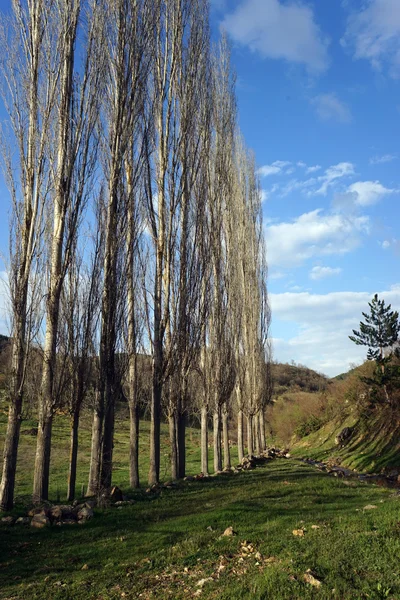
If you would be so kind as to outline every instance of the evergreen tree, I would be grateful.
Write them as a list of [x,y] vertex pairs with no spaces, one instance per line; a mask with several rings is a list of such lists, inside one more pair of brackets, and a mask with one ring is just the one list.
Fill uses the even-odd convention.
[[368,380],[367,383],[378,385],[383,388],[387,402],[390,402],[386,384],[393,383],[398,375],[398,367],[390,365],[394,356],[399,357],[400,355],[398,347],[394,348],[399,340],[400,328],[399,315],[397,311],[392,311],[390,304],[386,306],[384,300],[379,300],[378,295],[376,294],[369,304],[370,310],[370,314],[362,313],[366,323],[360,321],[360,331],[353,330],[354,335],[349,337],[352,341],[358,345],[368,346],[367,360],[375,360],[376,366],[375,376],[373,380]]

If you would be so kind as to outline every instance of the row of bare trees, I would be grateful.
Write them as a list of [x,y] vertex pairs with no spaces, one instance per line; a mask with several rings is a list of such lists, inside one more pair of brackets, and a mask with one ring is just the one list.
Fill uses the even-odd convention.
[[[185,431],[188,415],[201,414],[201,470],[208,475],[208,424],[213,419],[214,471],[230,467],[229,416],[237,411],[239,459],[244,457],[244,416],[247,420],[247,453],[261,452],[265,447],[264,409],[271,396],[269,330],[270,316],[266,285],[267,266],[263,235],[261,199],[254,158],[244,145],[236,121],[235,83],[226,38],[214,46],[210,42],[208,0],[13,0],[13,14],[2,19],[1,42],[6,51],[0,59],[3,100],[9,115],[9,131],[3,131],[2,144],[5,172],[12,200],[9,277],[12,330],[12,360],[9,390],[9,415],[0,492],[0,508],[9,509],[13,504],[20,428],[28,385],[27,364],[40,356],[41,383],[37,392],[38,430],[34,472],[33,498],[37,502],[48,499],[53,417],[58,407],[67,407],[71,418],[71,443],[68,498],[75,497],[79,421],[83,405],[93,407],[92,442],[88,494],[97,494],[111,487],[116,404],[122,397],[128,401],[130,420],[130,480],[132,487],[139,487],[139,414],[146,387],[151,422],[149,483],[160,481],[160,428],[163,417],[169,422],[172,478],[185,477]],[[144,381],[148,362],[152,362],[150,387]]]

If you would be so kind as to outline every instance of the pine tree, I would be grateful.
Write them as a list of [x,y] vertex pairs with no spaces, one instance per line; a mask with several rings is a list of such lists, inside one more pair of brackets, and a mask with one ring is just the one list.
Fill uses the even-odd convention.
[[[384,300],[379,300],[378,295],[376,294],[369,304],[370,310],[370,314],[362,313],[366,323],[360,321],[360,331],[353,330],[354,335],[349,337],[352,341],[358,345],[368,346],[367,360],[374,360],[376,364],[375,379],[368,382],[382,387],[385,393],[386,401],[390,401],[387,389],[387,384],[393,381],[397,374],[399,368],[390,366],[394,355],[398,357],[400,355],[398,347],[393,350],[399,340],[400,328],[399,315],[397,311],[392,311],[390,304],[386,306]],[[390,349],[389,353],[386,349]]]

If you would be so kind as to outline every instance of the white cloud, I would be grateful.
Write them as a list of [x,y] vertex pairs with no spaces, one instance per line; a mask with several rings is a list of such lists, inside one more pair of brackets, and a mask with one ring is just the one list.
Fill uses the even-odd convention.
[[326,94],[321,94],[313,98],[311,102],[315,107],[318,116],[322,121],[333,120],[342,123],[349,123],[352,119],[351,111],[347,105],[339,99],[335,93],[328,93]]
[[400,240],[396,238],[390,238],[392,239],[387,239],[382,242],[380,242],[380,244],[383,250],[387,250],[391,249],[392,250],[397,254],[399,254],[400,250]]
[[263,203],[267,200],[269,195],[267,191],[267,190],[262,189],[260,193],[261,197],[261,202]]
[[342,268],[336,268],[320,266],[314,266],[311,270],[309,274],[310,279],[315,280],[320,280],[329,277],[333,276],[338,275],[342,272]]
[[328,67],[327,43],[314,19],[314,14],[310,7],[298,1],[283,3],[278,0],[243,0],[234,11],[226,16],[222,23],[222,28],[226,30],[236,42],[249,47],[252,51],[257,52],[264,58],[281,59],[291,62],[305,65],[311,72],[320,73]]
[[392,194],[397,190],[385,188],[379,181],[368,181],[360,182],[362,181],[353,183],[349,186],[348,191],[355,196],[354,200],[356,205],[363,206],[367,206],[372,205],[381,200],[384,196]]
[[340,255],[351,251],[359,245],[362,234],[368,233],[369,227],[369,219],[365,216],[354,216],[346,217],[340,214],[323,214],[320,208],[311,212],[303,214],[291,222],[283,222],[276,224],[272,224],[266,227],[266,237],[269,263],[272,267],[301,265],[308,259],[325,255]]
[[354,13],[349,17],[345,34],[341,41],[343,46],[350,48],[355,59],[364,59],[369,60],[373,68],[379,71],[387,64],[390,76],[397,78],[400,74],[400,4],[398,0],[368,0],[363,10]]
[[265,177],[282,173],[283,169],[290,166],[292,163],[288,161],[277,160],[270,165],[264,165],[258,169],[258,173],[261,177]]
[[295,293],[270,294],[273,321],[272,328],[274,332],[274,320],[278,319],[294,325],[297,329],[297,333],[287,339],[274,339],[274,356],[277,360],[286,361],[294,360],[331,376],[347,371],[352,363],[360,363],[366,358],[366,349],[357,346],[348,339],[353,329],[357,329],[362,315],[362,311],[368,310],[368,304],[376,292],[396,310],[400,310],[400,285],[385,291],[351,292],[336,292],[323,295],[312,294],[307,292]]
[[258,171],[259,175],[262,177],[266,177],[272,175],[274,175],[280,173],[281,169],[279,167],[270,165],[265,165],[261,167],[260,167]]
[[372,157],[369,162],[372,165],[387,163],[397,159],[396,155],[386,154],[385,155]]
[[271,280],[278,280],[287,277],[287,274],[281,271],[273,271],[268,274],[268,278]]
[[321,166],[319,165],[314,165],[316,166],[311,166],[307,168],[306,173],[308,174],[313,173],[321,169]]
[[347,162],[342,162],[328,168],[323,175],[318,177],[318,180],[321,184],[318,190],[315,191],[315,194],[325,195],[330,187],[338,180],[342,178],[354,175],[354,164]]

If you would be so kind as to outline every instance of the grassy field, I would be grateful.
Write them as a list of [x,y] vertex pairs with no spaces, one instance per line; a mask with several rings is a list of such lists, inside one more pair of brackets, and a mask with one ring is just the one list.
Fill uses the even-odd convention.
[[[400,498],[392,491],[353,480],[336,479],[296,460],[278,459],[250,472],[212,477],[205,481],[183,482],[175,489],[165,489],[154,494],[129,490],[127,461],[128,451],[128,423],[120,417],[116,429],[114,481],[135,501],[132,505],[95,511],[95,518],[86,524],[37,530],[20,525],[0,525],[0,599],[113,600],[118,598],[170,600],[192,598],[231,600],[240,599],[288,600],[313,598],[346,600],[400,598]],[[65,496],[69,437],[67,417],[59,416],[55,419],[51,480],[51,496],[54,501]],[[31,490],[35,437],[24,432],[21,443],[15,515],[22,515]],[[85,416],[81,433],[78,486],[87,484],[90,438],[90,417]],[[200,464],[199,431],[188,430],[188,473],[198,473]],[[144,483],[147,476],[148,428],[146,423],[142,426],[141,451],[142,478]],[[162,479],[169,479],[167,430],[163,427]],[[0,415],[0,445],[3,441],[6,414]],[[221,537],[229,525],[238,533],[232,537]],[[306,582],[309,568],[319,587]],[[22,431],[29,431],[36,423],[23,422]],[[294,535],[292,530],[299,530],[303,535]]]
[[[67,492],[68,463],[70,439],[68,416],[58,415],[54,418],[50,475],[50,500],[64,499]],[[33,420],[25,420],[22,425],[18,461],[16,491],[16,503],[25,503],[29,501],[32,489],[34,460],[36,443],[36,436],[29,433],[38,423]],[[129,421],[121,411],[117,417],[115,429],[113,483],[125,491],[129,486],[129,469],[128,465],[129,445]],[[79,446],[77,484],[77,494],[81,495],[82,487],[86,489],[89,471],[91,435],[91,417],[90,413],[84,413],[79,431]],[[188,428],[187,433],[187,474],[196,474],[200,472],[200,431]],[[149,452],[149,422],[145,421],[140,424],[141,429],[140,444],[140,472],[141,482],[145,485],[147,480],[149,464],[148,460]],[[160,476],[163,481],[169,480],[170,472],[170,453],[168,427],[162,424],[161,439],[161,465]],[[0,448],[3,448],[7,417],[6,404],[0,402]],[[237,453],[236,448],[232,446],[232,460],[237,462]],[[210,456],[210,473],[213,469],[212,464],[213,457],[211,449]],[[2,462],[2,456],[0,452],[0,469]]]
[[[136,502],[130,506],[97,511],[94,519],[85,525],[35,530],[21,526],[2,526],[0,533],[0,598],[5,599],[106,599],[129,598],[179,599],[188,598],[290,600],[308,598],[365,599],[400,598],[400,548],[399,497],[386,489],[333,478],[296,461],[279,459],[251,472],[213,478],[206,481],[181,483],[178,489],[164,490],[158,495],[131,493]],[[321,584],[315,587],[303,580],[308,568]],[[233,537],[220,537],[229,525],[238,533]],[[303,531],[303,537],[293,535],[294,529]],[[376,506],[368,511],[367,505]]]

